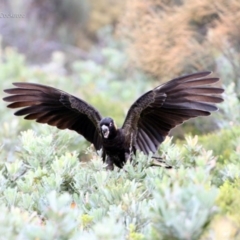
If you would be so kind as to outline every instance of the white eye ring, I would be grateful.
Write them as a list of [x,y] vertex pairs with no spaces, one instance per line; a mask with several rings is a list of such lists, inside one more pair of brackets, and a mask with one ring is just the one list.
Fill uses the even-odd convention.
[[109,125],[111,128],[112,124],[112,123],[110,123]]

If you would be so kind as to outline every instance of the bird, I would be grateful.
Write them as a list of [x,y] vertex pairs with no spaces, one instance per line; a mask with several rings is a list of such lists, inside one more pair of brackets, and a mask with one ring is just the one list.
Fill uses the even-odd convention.
[[160,145],[172,129],[186,120],[200,116],[208,116],[214,111],[218,110],[216,104],[223,101],[222,94],[225,90],[215,85],[219,81],[219,77],[210,77],[211,71],[204,71],[178,77],[160,85],[145,93],[141,96],[132,104],[127,113],[121,129],[117,127],[115,122],[112,117],[102,117],[98,110],[84,100],[56,88],[35,83],[21,82],[12,83],[16,87],[4,90],[8,95],[2,99],[10,104],[6,106],[11,109],[22,108],[13,114],[17,116],[25,116],[24,119],[31,120],[36,120],[36,122],[55,126],[59,129],[69,129],[75,131],[82,136],[94,146],[97,151],[102,149],[102,161],[107,164],[107,169],[112,170],[116,167],[122,168],[129,159],[139,151],[147,155],[156,153]]

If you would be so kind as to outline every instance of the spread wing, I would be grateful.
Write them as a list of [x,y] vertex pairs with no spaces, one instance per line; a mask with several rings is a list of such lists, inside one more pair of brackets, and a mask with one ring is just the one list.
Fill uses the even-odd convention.
[[13,83],[17,88],[3,90],[7,93],[12,95],[3,98],[4,101],[12,103],[7,106],[10,108],[23,108],[15,112],[16,117],[17,116],[27,115],[23,118],[30,120],[35,120],[40,123],[46,123],[52,126],[55,126],[60,129],[68,129],[73,130],[84,136],[89,142],[93,143],[96,149],[99,150],[102,146],[102,141],[99,126],[99,122],[102,118],[98,111],[90,105],[84,101],[67,93],[52,87],[42,85],[33,83]]
[[155,153],[157,151],[158,147],[168,134],[171,129],[189,119],[199,116],[205,116],[210,115],[210,112],[217,110],[215,103],[219,103],[223,101],[220,94],[225,90],[209,85],[219,81],[219,79],[207,76],[212,72],[201,72],[188,75],[174,79],[157,87],[141,96],[131,107],[128,112],[124,123],[122,127],[126,135],[126,139],[131,139],[136,148],[147,154],[151,152]]

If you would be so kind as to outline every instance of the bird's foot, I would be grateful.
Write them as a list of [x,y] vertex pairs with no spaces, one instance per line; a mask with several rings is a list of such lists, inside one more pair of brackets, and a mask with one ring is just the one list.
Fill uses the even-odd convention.
[[151,165],[152,166],[156,166],[163,167],[167,169],[172,169],[173,167],[165,162],[162,157],[156,157],[154,156],[152,157],[153,161]]

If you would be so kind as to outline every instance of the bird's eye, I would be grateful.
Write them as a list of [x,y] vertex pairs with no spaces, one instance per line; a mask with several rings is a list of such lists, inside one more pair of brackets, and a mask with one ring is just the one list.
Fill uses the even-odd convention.
[[110,123],[109,126],[112,127],[112,123]]

